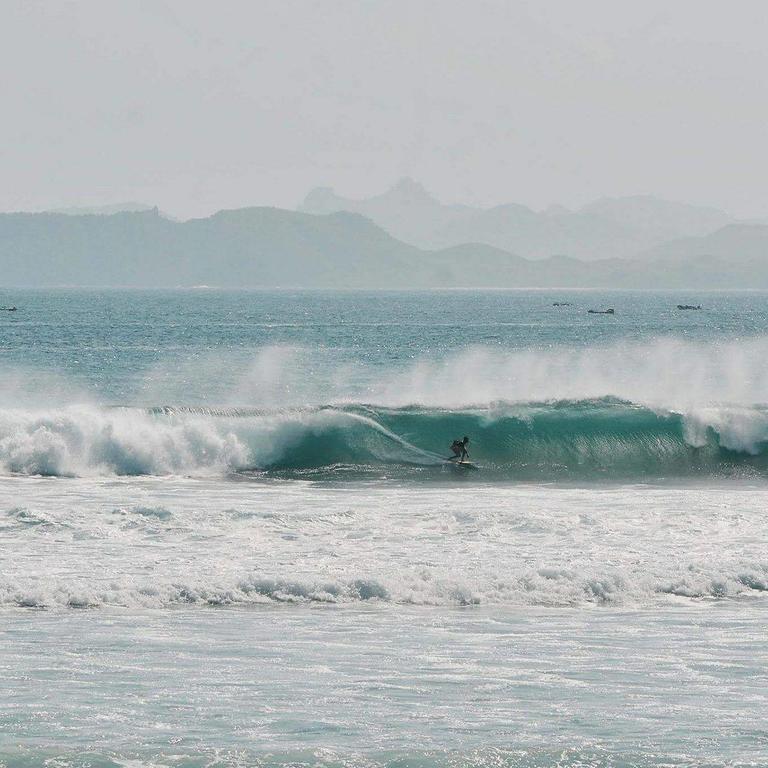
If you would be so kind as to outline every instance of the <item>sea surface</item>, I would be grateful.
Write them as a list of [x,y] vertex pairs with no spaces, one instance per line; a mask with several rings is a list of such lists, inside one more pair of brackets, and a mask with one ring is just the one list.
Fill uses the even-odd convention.
[[[757,292],[444,291],[440,292],[223,291],[204,288],[178,291],[0,290],[0,334],[0,766],[281,766],[429,768],[768,766],[768,294]],[[447,461],[451,441],[469,435],[472,469]]]

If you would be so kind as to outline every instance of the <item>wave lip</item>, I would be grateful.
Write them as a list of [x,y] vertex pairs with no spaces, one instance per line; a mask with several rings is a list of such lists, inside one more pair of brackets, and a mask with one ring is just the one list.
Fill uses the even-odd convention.
[[408,478],[455,477],[455,467],[445,462],[449,445],[458,435],[471,435],[471,457],[482,466],[481,480],[635,479],[684,476],[725,477],[762,477],[768,473],[768,407],[721,405],[682,411],[654,409],[612,397],[586,400],[515,403],[498,402],[483,407],[451,409],[410,406],[394,408],[355,404],[279,410],[169,406],[150,408],[72,406],[44,411],[0,410],[0,472],[47,476],[207,474],[252,471],[313,478],[382,476]]

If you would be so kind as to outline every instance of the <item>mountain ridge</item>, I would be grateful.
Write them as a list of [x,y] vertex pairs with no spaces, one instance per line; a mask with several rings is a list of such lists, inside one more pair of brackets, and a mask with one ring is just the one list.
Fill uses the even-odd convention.
[[539,212],[519,203],[508,203],[485,208],[475,208],[463,205],[445,205],[430,195],[422,185],[405,177],[383,193],[367,198],[356,199],[340,197],[328,186],[311,190],[298,210],[324,215],[339,210],[355,211],[370,218],[397,238],[424,249],[444,248],[467,242],[483,243],[516,253],[530,259],[542,259],[557,253],[564,253],[585,260],[598,260],[615,257],[628,258],[675,237],[705,235],[734,220],[729,215],[714,208],[667,201],[647,195],[637,195],[619,198],[604,197],[574,211],[555,204]]
[[531,288],[535,287],[584,288],[673,288],[696,287],[768,288],[768,225],[732,223],[706,236],[667,241],[632,259],[609,258],[585,262],[565,253],[535,260],[483,243],[464,243],[441,249],[420,249],[397,239],[362,214],[346,212],[318,215],[268,207],[251,207],[219,211],[211,216],[179,222],[163,217],[157,209],[108,215],[39,213],[0,214],[0,282],[3,286],[186,287],[205,284],[222,287],[307,288]]

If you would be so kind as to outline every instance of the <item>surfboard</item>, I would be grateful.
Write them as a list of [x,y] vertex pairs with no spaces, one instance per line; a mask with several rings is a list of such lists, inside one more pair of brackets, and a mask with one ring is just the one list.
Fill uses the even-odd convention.
[[457,461],[447,460],[452,465],[463,469],[470,470],[478,470],[481,468],[472,462],[466,461]]

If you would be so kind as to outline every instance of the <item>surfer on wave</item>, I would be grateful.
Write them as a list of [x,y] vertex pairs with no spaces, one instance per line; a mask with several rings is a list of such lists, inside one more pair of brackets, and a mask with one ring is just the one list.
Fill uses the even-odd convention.
[[451,446],[454,455],[450,460],[457,459],[462,463],[469,455],[467,449],[470,441],[468,437],[464,435],[463,440],[454,440]]

